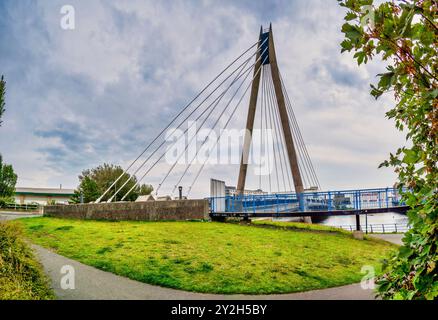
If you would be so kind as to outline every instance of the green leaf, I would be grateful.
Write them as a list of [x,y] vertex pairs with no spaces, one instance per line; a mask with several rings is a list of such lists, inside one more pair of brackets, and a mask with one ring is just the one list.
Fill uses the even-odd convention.
[[399,256],[401,259],[405,259],[412,255],[413,253],[412,249],[411,249],[407,247],[403,246],[404,247],[400,247],[399,252]]
[[347,23],[342,26],[342,32],[345,33],[346,37],[353,41],[354,42],[358,41],[362,36],[363,33],[362,33],[361,29],[357,26],[355,26]]
[[342,51],[340,52],[351,51],[353,48],[353,43],[349,40],[345,40],[341,43]]
[[345,20],[348,21],[350,21],[356,19],[358,17],[356,13],[352,12],[348,12],[346,16],[345,15]]
[[405,155],[403,159],[403,162],[407,164],[414,164],[418,161],[419,157],[418,153],[412,150],[405,150],[403,151]]
[[378,85],[380,89],[384,89],[385,90],[389,88],[392,85],[395,74],[394,72],[390,72],[383,74],[379,74],[380,78],[379,84]]

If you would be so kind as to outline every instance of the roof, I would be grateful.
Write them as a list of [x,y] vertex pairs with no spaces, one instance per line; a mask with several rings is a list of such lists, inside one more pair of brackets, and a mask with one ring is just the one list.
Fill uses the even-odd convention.
[[143,202],[152,201],[156,201],[157,199],[154,195],[150,194],[151,195],[147,195],[139,196],[135,202]]
[[15,194],[18,195],[33,195],[52,196],[73,196],[75,191],[74,189],[70,189],[48,188],[31,188],[24,187],[20,188],[16,188]]

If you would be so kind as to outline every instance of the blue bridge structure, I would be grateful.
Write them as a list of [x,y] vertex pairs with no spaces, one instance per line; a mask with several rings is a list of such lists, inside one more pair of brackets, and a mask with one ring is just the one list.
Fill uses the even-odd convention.
[[299,194],[293,193],[281,193],[261,195],[241,195],[209,198],[211,218],[239,217],[241,218],[256,217],[301,217],[306,216],[315,217],[321,217],[341,215],[357,215],[371,213],[396,212],[405,213],[409,208],[402,202],[398,189],[394,188],[381,188],[377,189],[366,189],[350,190],[317,192],[307,192]]

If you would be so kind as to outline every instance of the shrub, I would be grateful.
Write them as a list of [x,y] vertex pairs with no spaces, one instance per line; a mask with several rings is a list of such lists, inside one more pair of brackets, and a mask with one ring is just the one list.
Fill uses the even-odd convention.
[[35,259],[31,250],[22,239],[22,233],[18,226],[13,224],[0,222],[0,300],[44,300],[53,298],[53,293],[49,288],[47,279],[43,273],[40,265]]

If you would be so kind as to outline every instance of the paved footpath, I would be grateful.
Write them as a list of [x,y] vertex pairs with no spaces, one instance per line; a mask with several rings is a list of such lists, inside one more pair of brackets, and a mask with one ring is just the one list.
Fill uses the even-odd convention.
[[[333,288],[290,294],[253,296],[255,295],[221,295],[193,293],[150,285],[125,278],[111,273],[105,272],[59,255],[51,251],[36,245],[31,245],[50,279],[56,296],[61,300],[166,300],[250,300],[254,299],[267,300],[374,300],[375,295],[372,290],[362,290],[360,284],[356,284]],[[61,288],[61,278],[66,274],[61,274],[62,266],[73,266],[75,274],[75,290],[69,289],[65,290]],[[376,237],[399,244],[403,235],[373,235]],[[17,218],[17,215],[8,215],[7,220]],[[0,220],[6,220],[5,215],[0,213]]]
[[41,215],[42,214],[32,213],[20,212],[4,211],[0,211],[0,221],[5,221],[17,219],[21,218],[40,217]]

